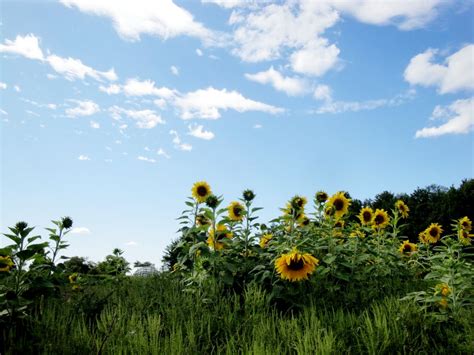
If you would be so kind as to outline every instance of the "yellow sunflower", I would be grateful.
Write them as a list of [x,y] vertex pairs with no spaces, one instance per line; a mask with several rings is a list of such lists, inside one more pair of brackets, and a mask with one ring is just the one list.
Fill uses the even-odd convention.
[[10,256],[0,256],[0,272],[9,272],[9,271],[13,266],[14,264]]
[[195,183],[192,188],[192,195],[197,202],[200,203],[204,203],[211,193],[211,189],[208,183],[204,181],[200,181]]
[[395,206],[400,214],[404,219],[408,218],[408,214],[409,210],[408,206],[406,205],[404,201],[400,200],[398,200],[397,202],[396,200]]
[[389,223],[390,218],[388,214],[385,210],[381,209],[376,209],[376,210],[373,216],[372,223],[374,228],[381,229],[385,228]]
[[419,237],[418,235],[420,241],[424,244],[430,244],[430,242],[427,237],[426,235],[426,231],[423,231],[419,233]]
[[305,227],[309,225],[310,224],[310,220],[305,214],[301,214],[298,219],[298,225],[301,227]]
[[362,225],[370,225],[372,221],[373,217],[373,212],[372,208],[368,207],[363,207],[360,211],[358,217],[361,222]]
[[240,203],[236,201],[233,202],[232,201],[228,207],[228,212],[229,218],[233,221],[242,221],[244,217],[245,211],[245,210],[244,206]]
[[220,250],[224,248],[224,243],[221,241],[225,238],[229,238],[228,239],[232,238],[232,233],[228,230],[226,226],[222,224],[219,224],[216,229],[216,238],[214,238],[214,229],[210,228],[208,237],[207,242],[209,246],[210,247],[215,250]]
[[400,245],[399,250],[399,252],[405,255],[411,256],[417,249],[417,245],[413,243],[411,243],[407,240],[406,240]]
[[447,283],[440,283],[435,286],[435,295],[441,294],[444,297],[446,297],[451,294],[452,290],[451,289]]
[[344,220],[338,219],[340,220],[336,220],[334,224],[334,228],[343,228],[345,224]]
[[77,281],[78,275],[77,273],[74,273],[70,275],[69,276],[68,278],[70,283],[75,283]]
[[196,224],[199,226],[207,226],[211,224],[211,220],[208,218],[203,214],[198,214],[196,217]]
[[433,244],[437,242],[440,238],[443,231],[442,226],[437,223],[431,223],[431,224],[425,231],[425,236],[428,241]]
[[447,308],[448,306],[448,302],[446,298],[442,298],[441,302],[440,300],[438,304],[443,308]]
[[301,210],[304,209],[305,205],[307,204],[307,200],[305,197],[296,195],[298,196],[294,196],[290,201],[290,206],[297,210]]
[[299,281],[307,279],[309,274],[311,274],[319,263],[318,259],[307,253],[301,254],[294,248],[293,251],[289,253],[281,255],[275,262],[275,267],[277,272],[281,278],[292,282]]
[[461,228],[469,232],[472,228],[472,223],[470,219],[466,216],[459,220],[459,224]]
[[273,235],[271,234],[264,234],[260,239],[260,240],[259,244],[261,248],[265,248],[273,237]]
[[358,237],[361,238],[365,238],[365,233],[359,229],[357,229],[353,230],[350,234],[349,237],[354,238]]
[[461,229],[458,232],[458,238],[462,245],[468,246],[471,245],[471,238],[474,237],[474,234],[470,234],[467,230]]
[[332,196],[331,197],[328,202],[327,205],[334,210],[335,217],[338,219],[348,212],[348,208],[351,203],[350,199],[346,198],[344,192],[338,192]]

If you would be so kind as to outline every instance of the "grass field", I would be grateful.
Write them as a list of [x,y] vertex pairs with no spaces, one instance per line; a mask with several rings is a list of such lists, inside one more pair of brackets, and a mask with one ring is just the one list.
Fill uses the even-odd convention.
[[179,281],[167,274],[150,277],[132,277],[123,279],[117,283],[92,287],[86,292],[67,294],[65,299],[52,299],[38,305],[32,322],[16,331],[4,329],[10,349],[8,353],[81,354],[103,353],[108,354],[330,354],[336,353],[391,354],[425,353],[465,354],[472,353],[473,345],[472,313],[466,314],[463,323],[449,323],[429,322],[412,302],[401,301],[396,297],[388,297],[366,306],[333,308],[325,306],[325,300],[321,298],[297,311],[282,312],[268,303],[268,294],[255,287],[249,287],[242,297],[230,294],[225,295],[218,287],[209,287],[206,294],[184,293]]

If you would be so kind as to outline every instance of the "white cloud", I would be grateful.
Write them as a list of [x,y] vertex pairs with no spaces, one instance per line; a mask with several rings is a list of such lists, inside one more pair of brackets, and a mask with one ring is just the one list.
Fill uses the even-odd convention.
[[229,9],[239,7],[243,7],[251,5],[256,3],[256,1],[267,2],[269,2],[269,0],[201,0],[202,3],[211,3],[219,6],[225,8]]
[[412,58],[404,73],[404,79],[413,85],[429,86],[433,86],[437,87],[440,94],[451,93],[463,90],[474,90],[474,44],[469,44],[445,59],[445,63],[439,64],[432,62],[438,51],[429,49],[423,53],[419,54]]
[[73,81],[77,79],[83,80],[87,77],[90,77],[98,81],[102,81],[105,79],[110,81],[114,81],[118,79],[118,78],[113,68],[106,72],[98,71],[82,63],[81,60],[68,57],[69,58],[65,58],[55,55],[49,55],[46,59],[47,61],[56,72],[64,76],[68,81]]
[[179,75],[179,71],[178,67],[177,67],[173,65],[170,68],[171,71],[173,75],[177,76]]
[[80,155],[78,158],[78,160],[83,161],[89,161],[90,159],[88,156],[84,155]]
[[57,105],[55,104],[46,104],[46,107],[53,110],[57,109]]
[[39,114],[30,110],[25,110],[25,112],[33,116],[40,117],[41,117]]
[[72,234],[87,235],[91,233],[89,229],[86,227],[73,227],[69,233]]
[[20,100],[28,103],[39,108],[47,108],[53,110],[57,109],[58,106],[55,104],[43,104],[36,102],[36,101],[21,97]]
[[255,129],[261,129],[263,126],[260,124],[256,124],[252,127]]
[[161,98],[159,99],[157,99],[152,102],[158,107],[158,108],[163,109],[165,108],[167,104],[165,99]]
[[175,148],[179,150],[186,151],[190,151],[192,150],[192,146],[191,145],[186,143],[182,143],[180,138],[178,134],[175,130],[170,130],[169,134],[173,136],[173,143]]
[[154,81],[148,80],[141,81],[135,78],[133,79],[129,79],[123,87],[123,90],[127,96],[158,96],[167,99],[171,98],[175,95],[175,91],[165,87],[157,88]]
[[113,119],[120,119],[122,115],[123,115],[136,121],[137,128],[149,129],[153,128],[158,124],[164,124],[165,122],[160,115],[158,115],[155,111],[147,109],[143,110],[139,110],[125,109],[117,106],[113,106],[108,109]]
[[369,110],[373,110],[382,107],[389,107],[398,106],[414,98],[416,91],[412,90],[408,90],[407,92],[397,95],[391,98],[386,98],[374,100],[358,101],[333,101],[330,95],[325,98],[322,98],[322,100],[326,100],[323,105],[317,108],[314,112],[318,114],[322,114],[326,113],[335,114],[347,112],[355,112]]
[[234,33],[235,46],[233,53],[245,61],[254,62],[277,59],[281,57],[285,49],[300,49],[315,40],[327,29],[333,26],[339,19],[338,12],[322,2],[308,1],[299,3],[292,1],[280,5],[271,4],[256,11],[231,17],[233,24],[238,26]]
[[204,130],[203,125],[192,124],[188,126],[189,131],[187,135],[190,135],[200,139],[207,140],[212,140],[215,136],[213,132]]
[[128,241],[130,242],[126,242],[125,245],[128,246],[137,246],[138,244],[137,242],[133,241]]
[[355,17],[358,21],[369,24],[376,25],[394,25],[403,30],[409,30],[422,27],[435,19],[441,6],[450,2],[445,0],[402,1],[357,0],[329,0],[326,2],[344,14],[348,14]]
[[141,161],[145,161],[151,163],[156,163],[156,160],[154,159],[142,156],[138,156],[137,159]]
[[2,82],[0,82],[0,89],[4,89],[4,90],[8,88],[6,87],[8,87],[6,83]]
[[17,85],[16,86],[15,84],[14,89],[16,92],[21,92],[21,88]]
[[90,121],[90,127],[94,129],[98,129],[100,128],[100,124],[98,122],[94,121]]
[[199,56],[203,56],[203,53],[201,49],[197,48],[196,50],[196,54]]
[[146,34],[155,36],[165,39],[171,38],[182,35],[196,37],[209,44],[214,43],[218,37],[210,30],[200,23],[195,21],[191,13],[175,4],[172,0],[163,0],[159,1],[141,0],[130,1],[126,0],[60,0],[62,4],[70,8],[74,7],[81,11],[86,13],[109,18],[112,21],[114,28],[121,37],[127,40],[139,40],[142,34]]
[[102,85],[99,86],[99,90],[108,94],[109,95],[113,94],[117,94],[121,92],[121,88],[119,85],[115,84],[112,84],[108,86],[107,87]]
[[209,87],[206,89],[200,89],[175,98],[174,105],[180,109],[182,119],[189,119],[197,118],[210,119],[217,119],[221,117],[221,110],[225,111],[229,109],[235,110],[239,112],[254,111],[259,111],[274,114],[280,113],[284,111],[283,109],[260,102],[247,99],[238,92],[234,91],[228,91],[225,89],[220,90]]
[[47,74],[47,78],[51,80],[57,79],[59,77],[53,74]]
[[305,45],[302,49],[298,50],[291,55],[290,60],[292,69],[296,72],[308,75],[317,76],[321,76],[334,67],[335,67],[339,60],[338,56],[340,52],[339,48],[333,44],[329,44],[326,39],[319,38],[319,39],[312,41]]
[[163,156],[168,159],[172,158],[161,148],[159,148],[158,152],[157,150],[157,155],[162,156]]
[[65,112],[68,117],[89,116],[90,116],[100,111],[100,109],[99,105],[94,102],[90,100],[83,100],[85,101],[77,100],[69,100],[72,102],[76,103],[76,107],[66,109]]
[[0,109],[0,114],[3,115],[8,115],[8,112],[4,111],[6,110]]
[[432,115],[434,119],[442,119],[447,122],[443,124],[435,127],[426,127],[416,132],[415,137],[418,138],[422,138],[435,137],[447,134],[466,134],[472,131],[474,126],[474,98],[468,98],[470,99],[457,100],[450,105],[445,107],[437,106],[435,108]]
[[18,54],[30,59],[39,60],[43,61],[44,57],[42,51],[39,45],[39,38],[32,34],[29,34],[25,36],[17,35],[14,40],[5,39],[5,44],[0,44],[0,52]]
[[332,93],[330,87],[326,85],[320,84],[315,88],[314,95],[313,95],[315,99],[325,101],[331,101],[332,99]]
[[245,74],[245,77],[249,80],[257,82],[261,84],[271,84],[276,90],[284,92],[291,96],[304,94],[308,89],[308,85],[306,81],[302,79],[294,77],[287,77],[283,76],[280,72],[276,70],[272,66],[266,71],[264,71],[253,74]]

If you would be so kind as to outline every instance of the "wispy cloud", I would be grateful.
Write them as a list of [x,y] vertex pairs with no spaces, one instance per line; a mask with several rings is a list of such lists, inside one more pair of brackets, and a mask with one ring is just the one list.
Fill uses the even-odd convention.
[[204,129],[203,125],[192,124],[188,126],[189,132],[188,130],[188,135],[190,135],[197,138],[205,140],[212,140],[215,136],[213,132],[204,130]]
[[84,155],[80,155],[78,158],[78,160],[83,161],[89,161],[90,159],[88,156]]
[[142,156],[138,156],[137,158],[138,160],[147,162],[152,163],[156,163],[156,160],[155,159]]
[[84,227],[75,227],[71,229],[70,234],[87,235],[91,233],[89,229],[90,228]]
[[169,134],[173,136],[173,143],[175,148],[179,150],[186,151],[190,151],[192,150],[192,146],[190,144],[186,143],[182,143],[182,142],[178,134],[175,130],[170,130]]
[[65,110],[66,116],[73,118],[75,117],[84,116],[90,116],[100,112],[100,108],[99,105],[94,102],[90,100],[68,100],[76,104],[76,106],[72,108],[69,108]]

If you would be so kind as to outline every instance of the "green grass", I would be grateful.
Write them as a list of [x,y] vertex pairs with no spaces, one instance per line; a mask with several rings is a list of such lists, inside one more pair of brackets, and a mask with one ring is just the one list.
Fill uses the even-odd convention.
[[300,354],[406,354],[410,353],[433,354],[468,354],[474,351],[474,344],[472,323],[473,313],[467,314],[463,323],[450,324],[429,322],[414,304],[401,301],[396,297],[388,297],[360,309],[330,308],[322,297],[297,312],[282,313],[269,303],[268,295],[257,287],[249,287],[243,296],[225,294],[217,288],[209,288],[207,295],[183,292],[179,282],[167,274],[154,277],[144,278],[127,278],[119,284],[104,284],[87,288],[80,292],[67,294],[62,299],[50,299],[37,305],[33,318],[17,328],[6,330],[7,354],[28,353],[51,354]]

